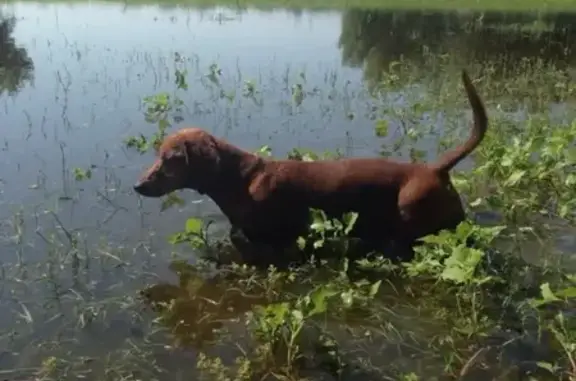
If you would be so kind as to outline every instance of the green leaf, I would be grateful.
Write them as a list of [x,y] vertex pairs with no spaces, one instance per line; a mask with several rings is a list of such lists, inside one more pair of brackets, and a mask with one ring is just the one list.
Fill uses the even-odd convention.
[[570,211],[570,206],[567,204],[561,204],[559,208],[558,213],[561,218],[566,218]]
[[348,235],[355,225],[358,218],[358,213],[354,212],[350,212],[352,213],[347,213],[344,218],[344,219],[346,226],[344,231],[345,235]]
[[324,240],[320,239],[321,240],[317,240],[313,243],[313,247],[316,249],[323,247],[324,243]]
[[576,287],[569,287],[564,289],[556,291],[556,293],[560,296],[566,298],[576,298]]
[[293,310],[292,309],[291,314],[296,323],[298,323],[298,324],[302,322],[304,318],[302,312],[299,310]]
[[168,240],[170,244],[175,245],[184,242],[186,239],[186,235],[180,232],[179,232],[171,235]]
[[158,122],[158,127],[161,132],[162,132],[169,128],[170,126],[170,124],[168,120],[166,119],[160,119]]
[[306,246],[306,239],[303,237],[298,237],[297,242],[297,244],[300,250],[304,250]]
[[268,318],[267,320],[274,328],[281,326],[285,321],[285,317],[289,310],[289,306],[287,302],[282,302],[284,303],[279,303],[268,305],[265,309],[266,314]]
[[522,178],[526,173],[526,171],[524,170],[516,170],[511,174],[505,182],[506,185],[509,186],[513,186],[517,184]]
[[576,185],[576,174],[570,173],[567,177],[565,181],[565,185],[568,186],[572,186]]
[[327,299],[335,294],[335,292],[331,291],[326,287],[319,287],[310,294],[310,298],[312,303],[314,307],[310,310],[307,316],[312,316],[321,313],[325,312],[327,309]]
[[468,273],[461,268],[454,266],[446,268],[445,268],[441,275],[442,279],[447,280],[451,280],[458,283],[463,283],[467,281],[468,279]]
[[353,294],[351,290],[344,292],[341,293],[341,297],[343,302],[345,306],[349,308],[353,303]]
[[378,293],[382,280],[378,280],[378,281],[372,284],[370,288],[369,295],[371,298],[375,296]]
[[500,161],[500,165],[504,167],[509,167],[513,166],[513,160],[509,155],[505,155],[507,156],[502,157]]
[[376,122],[375,130],[376,136],[381,137],[385,137],[388,135],[389,129],[389,123],[387,120],[383,120],[381,119]]
[[190,238],[190,244],[193,248],[198,249],[204,248],[206,245],[205,241],[200,237],[199,236],[195,236]]
[[409,128],[407,132],[407,135],[410,139],[415,140],[418,138],[419,134],[418,130],[417,130],[414,128]]
[[551,301],[558,301],[560,300],[552,291],[548,282],[546,282],[540,286],[541,294],[544,299],[544,300]]
[[534,308],[553,302],[560,301],[561,299],[556,296],[552,291],[550,287],[549,283],[545,282],[547,283],[543,283],[540,287],[542,299],[532,299],[530,303]]
[[310,225],[310,229],[314,231],[324,231],[325,229],[325,223],[323,222],[315,222]]
[[472,207],[476,207],[480,206],[483,200],[482,198],[477,198],[468,204]]
[[186,233],[198,234],[199,235],[201,234],[203,225],[203,221],[197,218],[189,218],[186,222],[185,229]]
[[552,364],[545,362],[536,362],[536,365],[540,368],[548,371],[552,374],[556,373],[555,372],[554,366]]
[[272,152],[271,147],[267,145],[264,145],[254,152],[258,155],[266,156],[268,157],[272,156]]

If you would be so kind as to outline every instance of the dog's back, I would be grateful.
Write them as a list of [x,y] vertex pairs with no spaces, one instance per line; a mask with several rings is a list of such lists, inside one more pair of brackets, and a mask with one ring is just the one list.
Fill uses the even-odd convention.
[[280,215],[285,215],[287,219],[298,214],[300,220],[305,211],[312,208],[322,209],[331,217],[340,218],[343,213],[354,211],[360,214],[355,231],[360,236],[379,236],[382,240],[393,236],[403,240],[410,241],[420,236],[434,233],[441,229],[452,228],[466,217],[459,197],[450,180],[449,170],[476,148],[484,137],[487,127],[487,115],[483,104],[467,74],[463,71],[462,78],[474,115],[474,122],[469,139],[461,145],[445,153],[434,163],[405,163],[379,158],[353,158],[307,162],[292,160],[282,160],[266,161],[259,181],[254,182],[251,191],[261,205],[268,205]]

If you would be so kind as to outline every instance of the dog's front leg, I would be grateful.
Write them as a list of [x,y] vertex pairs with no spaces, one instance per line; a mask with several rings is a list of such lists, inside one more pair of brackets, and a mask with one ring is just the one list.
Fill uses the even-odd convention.
[[255,261],[257,256],[255,254],[256,248],[254,244],[248,239],[244,233],[244,231],[236,226],[232,225],[229,232],[229,238],[231,242],[234,247],[238,252],[243,262],[249,264],[253,264]]
[[266,267],[270,265],[274,265],[280,268],[284,268],[296,262],[302,262],[302,258],[295,254],[299,253],[295,240],[292,244],[281,241],[271,243],[269,237],[262,239],[252,231],[234,226],[230,228],[230,240],[246,264],[253,265],[259,267]]
[[278,253],[274,248],[259,242],[251,237],[250,233],[236,226],[231,226],[229,234],[230,241],[239,253],[243,262],[249,265],[253,265],[259,267],[265,267],[270,264],[274,263],[274,259],[278,257]]

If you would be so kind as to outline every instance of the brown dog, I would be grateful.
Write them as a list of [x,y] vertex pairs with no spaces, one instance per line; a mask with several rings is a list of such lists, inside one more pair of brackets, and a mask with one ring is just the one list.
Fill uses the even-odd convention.
[[240,149],[198,128],[184,128],[165,138],[159,149],[158,158],[134,187],[136,192],[145,197],[159,197],[182,188],[193,189],[212,198],[234,227],[240,230],[250,242],[280,249],[288,247],[301,235],[305,234],[308,227],[309,208],[323,209],[328,216],[340,218],[346,212],[355,211],[360,214],[351,235],[359,238],[373,248],[381,248],[384,243],[394,242],[401,247],[411,247],[418,238],[445,229],[452,229],[465,219],[465,214],[458,194],[451,183],[449,172],[455,165],[475,149],[484,137],[488,122],[485,108],[467,73],[462,71],[462,80],[474,114],[474,123],[471,137],[462,145],[446,153],[434,163],[402,163],[379,158],[351,158],[310,162],[291,160],[268,160]]

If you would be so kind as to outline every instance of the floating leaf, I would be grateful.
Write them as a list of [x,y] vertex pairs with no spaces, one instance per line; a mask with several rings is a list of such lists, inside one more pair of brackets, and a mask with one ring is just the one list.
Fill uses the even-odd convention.
[[381,137],[385,137],[388,135],[389,131],[389,123],[387,120],[383,120],[381,119],[376,122],[375,130],[376,136]]
[[185,226],[185,230],[187,233],[200,234],[201,234],[203,225],[203,221],[197,218],[189,218],[186,222]]

